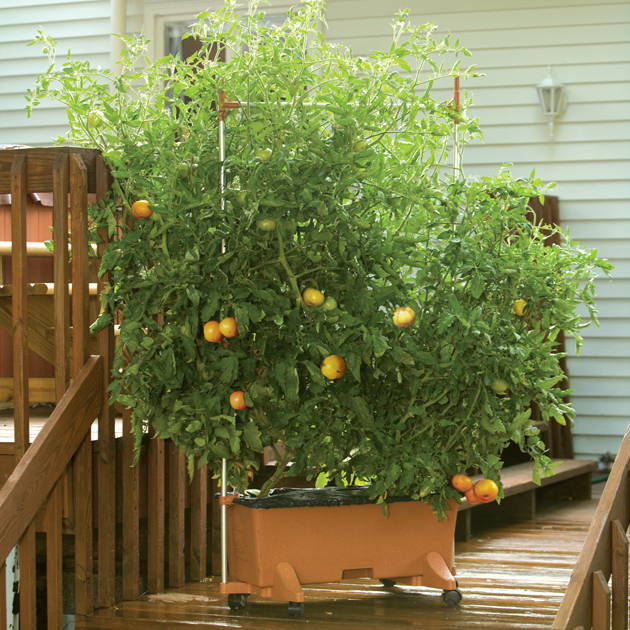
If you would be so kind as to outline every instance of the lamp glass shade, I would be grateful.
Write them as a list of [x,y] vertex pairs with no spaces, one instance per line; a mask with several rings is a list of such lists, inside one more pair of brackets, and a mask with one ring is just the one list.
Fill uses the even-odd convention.
[[564,88],[563,84],[553,79],[550,70],[548,75],[542,82],[537,85],[537,90],[540,103],[543,113],[547,116],[556,116],[562,112],[564,107]]

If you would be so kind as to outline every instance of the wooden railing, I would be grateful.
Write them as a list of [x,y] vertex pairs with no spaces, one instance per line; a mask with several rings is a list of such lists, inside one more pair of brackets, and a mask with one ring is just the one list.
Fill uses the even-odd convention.
[[630,429],[625,435],[599,503],[583,548],[571,577],[564,599],[552,626],[553,630],[628,630],[628,539],[627,532],[630,521]]
[[[145,592],[154,592],[204,578],[208,574],[212,488],[206,466],[188,483],[184,459],[171,442],[146,437],[139,462],[135,465],[129,410],[122,412],[122,437],[116,438],[116,413],[109,405],[108,390],[115,341],[113,325],[89,339],[89,295],[110,279],[91,277],[88,263],[87,210],[90,195],[97,200],[106,197],[111,180],[98,152],[67,148],[0,150],[0,194],[12,194],[12,243],[3,251],[11,253],[11,285],[2,294],[10,303],[14,358],[12,386],[15,415],[15,469],[0,490],[0,630],[5,630],[6,611],[13,603],[5,601],[5,557],[17,544],[19,555],[19,609],[21,630],[30,630],[38,626],[61,630],[65,613],[88,616],[97,608],[113,606],[118,599],[133,600]],[[35,289],[27,276],[26,194],[53,191],[54,284]],[[54,365],[56,408],[33,443],[29,445],[29,388],[27,350],[35,344],[40,355]],[[54,330],[54,343],[34,325],[30,307],[40,298],[55,301],[46,326]],[[96,252],[100,257],[107,244],[107,235],[102,233]],[[45,580],[45,594],[37,590],[39,570]],[[45,534],[45,563],[37,562],[42,552],[41,533]],[[63,589],[69,578],[75,583],[70,595]],[[93,440],[92,423],[98,418],[98,438]],[[61,562],[72,553],[74,564]],[[67,257],[72,250],[72,265]]]

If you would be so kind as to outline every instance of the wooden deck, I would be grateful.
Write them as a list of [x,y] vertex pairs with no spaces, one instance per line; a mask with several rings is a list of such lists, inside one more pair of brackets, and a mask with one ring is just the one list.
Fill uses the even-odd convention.
[[306,588],[305,618],[287,619],[286,604],[251,598],[247,611],[231,612],[218,590],[217,580],[193,584],[139,601],[119,603],[115,608],[100,610],[95,616],[77,620],[77,630],[144,629],[190,629],[192,624],[200,628],[259,630],[294,630],[299,627],[327,630],[401,629],[456,630],[529,630],[549,628],[557,610],[592,518],[599,495],[596,491],[593,499],[562,504],[540,505],[535,519],[486,531],[456,546],[457,577],[465,599],[454,609],[444,608],[438,591],[412,587],[385,589],[376,581],[358,580]]

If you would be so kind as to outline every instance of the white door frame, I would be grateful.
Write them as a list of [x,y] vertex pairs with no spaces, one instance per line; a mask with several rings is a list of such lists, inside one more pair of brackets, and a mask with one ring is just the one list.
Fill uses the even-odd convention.
[[[151,59],[156,60],[167,54],[164,34],[166,23],[190,20],[193,23],[197,14],[205,10],[217,10],[225,6],[223,0],[181,0],[176,3],[166,0],[145,0],[145,5],[143,19],[143,29],[145,37],[149,40],[148,52]],[[263,7],[268,12],[286,12],[289,8],[299,3],[286,0],[273,0]]]

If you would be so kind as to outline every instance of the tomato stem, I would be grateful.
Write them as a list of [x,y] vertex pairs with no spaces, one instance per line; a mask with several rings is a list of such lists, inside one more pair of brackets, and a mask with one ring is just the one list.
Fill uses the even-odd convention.
[[283,478],[284,473],[291,458],[290,453],[285,452],[280,458],[277,463],[275,471],[263,485],[260,492],[259,497],[262,498],[267,496],[269,492],[279,480]]
[[283,239],[279,229],[277,233],[278,241],[278,247],[279,251],[278,260],[287,274],[291,286],[296,296],[296,303],[299,308],[303,303],[296,276],[289,265],[285,253]]

